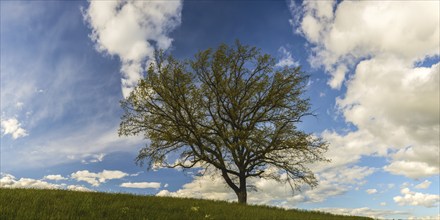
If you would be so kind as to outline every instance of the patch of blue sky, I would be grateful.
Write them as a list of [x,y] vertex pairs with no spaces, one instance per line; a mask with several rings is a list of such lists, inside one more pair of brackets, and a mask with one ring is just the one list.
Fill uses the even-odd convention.
[[426,57],[423,59],[414,63],[414,66],[417,67],[431,67],[431,66],[440,62],[440,50],[437,55]]

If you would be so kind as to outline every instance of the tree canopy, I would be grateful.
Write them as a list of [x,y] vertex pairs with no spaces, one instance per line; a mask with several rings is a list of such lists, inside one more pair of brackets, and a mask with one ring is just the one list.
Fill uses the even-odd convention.
[[[247,203],[247,178],[251,177],[270,178],[279,181],[287,181],[293,189],[305,183],[313,187],[317,185],[317,179],[307,165],[319,161],[326,161],[322,154],[327,150],[327,143],[311,134],[302,131],[297,128],[303,117],[311,115],[309,99],[303,97],[309,75],[304,74],[299,67],[277,67],[275,61],[270,55],[264,54],[257,48],[243,45],[238,42],[232,46],[222,44],[216,50],[210,49],[197,53],[192,60],[180,61],[161,52],[156,53],[155,61],[151,64],[147,73],[127,99],[120,101],[124,110],[119,131],[120,135],[142,135],[150,141],[140,152],[136,160],[140,163],[147,162],[149,168],[157,164],[163,167],[177,167],[190,168],[196,165],[212,166],[218,170],[228,186],[236,193],[240,203]],[[168,161],[166,156],[172,153],[179,154],[179,159],[175,161]],[[270,167],[277,170],[276,174],[267,172]]]

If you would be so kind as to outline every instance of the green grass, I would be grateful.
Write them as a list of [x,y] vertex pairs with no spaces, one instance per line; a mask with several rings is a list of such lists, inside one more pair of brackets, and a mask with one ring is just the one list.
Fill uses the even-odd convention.
[[10,189],[0,188],[0,219],[119,219],[148,219],[152,220],[179,219],[250,219],[254,220],[261,219],[320,220],[356,220],[371,219],[366,217],[340,216],[321,212],[298,210],[286,210],[272,207],[244,205],[219,201],[163,197],[147,196],[143,196],[128,194],[119,194],[84,192],[78,192],[62,190],[15,189]]

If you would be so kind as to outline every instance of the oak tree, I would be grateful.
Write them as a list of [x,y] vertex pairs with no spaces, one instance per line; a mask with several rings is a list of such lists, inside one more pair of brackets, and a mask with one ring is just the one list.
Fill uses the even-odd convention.
[[[322,154],[327,150],[327,143],[311,134],[299,130],[297,126],[305,116],[311,115],[309,98],[303,98],[308,78],[299,67],[290,68],[276,66],[275,60],[255,47],[245,46],[237,42],[234,46],[220,45],[216,50],[210,49],[197,53],[192,60],[180,61],[161,52],[156,52],[155,59],[145,76],[127,99],[120,101],[124,110],[119,130],[119,135],[142,135],[149,140],[147,145],[141,149],[136,160],[141,163],[146,161],[149,168],[157,164],[163,167],[176,167],[191,168],[198,164],[204,167],[212,166],[217,169],[229,187],[236,193],[239,203],[246,203],[248,187],[246,182],[249,177],[270,178],[279,181],[287,181],[293,189],[305,184],[315,187],[318,181],[307,165],[319,161],[326,161]],[[167,161],[168,154],[180,155],[177,161]],[[276,173],[266,172],[269,168],[276,169]]]

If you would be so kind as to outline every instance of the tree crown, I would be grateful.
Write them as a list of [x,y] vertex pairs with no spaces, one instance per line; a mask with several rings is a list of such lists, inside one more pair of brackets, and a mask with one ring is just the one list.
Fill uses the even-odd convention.
[[[141,134],[151,141],[140,151],[136,161],[140,163],[148,162],[148,167],[157,164],[164,167],[177,167],[190,168],[200,164],[217,168],[222,174],[229,186],[237,192],[240,188],[240,178],[255,177],[271,178],[280,181],[287,181],[293,186],[304,183],[314,187],[318,182],[306,164],[326,160],[322,155],[327,149],[327,143],[318,138],[297,129],[297,125],[304,116],[311,115],[309,99],[303,97],[308,77],[300,68],[276,67],[275,60],[255,47],[245,46],[238,42],[233,46],[221,45],[215,50],[209,49],[198,53],[193,60],[179,61],[170,56],[166,56],[161,52],[156,53],[156,62],[151,64],[145,78],[141,80],[129,97],[121,102],[124,112],[119,131],[119,135],[134,135]],[[166,159],[169,153],[176,153],[180,155],[178,160],[171,162]],[[267,172],[268,168],[276,169],[276,172]]]

